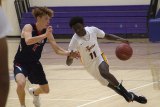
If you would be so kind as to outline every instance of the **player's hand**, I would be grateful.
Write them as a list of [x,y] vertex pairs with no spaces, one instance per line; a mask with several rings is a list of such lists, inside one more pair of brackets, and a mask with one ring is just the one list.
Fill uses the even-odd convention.
[[48,26],[46,30],[46,35],[47,37],[52,34],[53,31],[52,26]]
[[73,52],[73,49],[70,53],[69,58],[73,59],[76,58],[76,59],[80,58],[80,53],[77,51]]
[[125,43],[129,44],[130,42],[126,39],[121,39],[120,41],[124,43]]

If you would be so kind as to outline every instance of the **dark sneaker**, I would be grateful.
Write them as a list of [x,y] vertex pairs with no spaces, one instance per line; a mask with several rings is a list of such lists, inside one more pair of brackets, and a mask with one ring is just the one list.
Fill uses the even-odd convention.
[[143,96],[138,96],[133,93],[134,92],[128,92],[133,96],[132,99],[133,97],[132,101],[134,101],[138,102],[142,104],[146,104],[147,103],[147,99]]
[[135,97],[130,93],[124,93],[123,97],[124,97],[127,102],[132,102],[133,101],[133,97]]

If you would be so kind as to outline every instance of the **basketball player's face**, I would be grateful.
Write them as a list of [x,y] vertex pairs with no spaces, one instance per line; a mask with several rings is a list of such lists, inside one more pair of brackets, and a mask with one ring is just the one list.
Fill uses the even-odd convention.
[[50,23],[50,19],[52,19],[47,15],[43,15],[45,16],[39,17],[37,19],[38,23],[40,23],[43,28],[47,28],[48,27]]
[[72,28],[77,35],[81,37],[85,35],[86,33],[85,28],[84,30],[84,25],[80,23],[78,23],[74,25],[73,24]]

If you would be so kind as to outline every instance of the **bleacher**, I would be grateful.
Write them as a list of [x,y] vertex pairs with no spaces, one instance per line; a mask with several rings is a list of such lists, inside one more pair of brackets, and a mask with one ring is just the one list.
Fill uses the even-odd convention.
[[[103,30],[107,33],[118,34],[146,34],[147,32],[147,16],[149,5],[124,5],[122,6],[81,6],[53,7],[48,7],[53,10],[54,10],[54,17],[52,18],[51,25],[53,26],[55,35],[72,35],[73,33],[69,26],[69,21],[71,17],[76,16],[82,16],[84,19],[86,26],[94,26],[98,27]],[[20,28],[22,28],[25,24],[29,23],[33,23],[36,21],[35,20],[32,15],[31,10],[35,7],[30,7],[29,11],[27,12],[22,13],[22,16],[20,20]]]
[[149,35],[149,40],[152,42],[160,42],[160,32],[159,27],[160,29],[160,9],[158,9],[158,11],[155,17],[156,18],[151,18],[149,21],[149,33],[148,31]]

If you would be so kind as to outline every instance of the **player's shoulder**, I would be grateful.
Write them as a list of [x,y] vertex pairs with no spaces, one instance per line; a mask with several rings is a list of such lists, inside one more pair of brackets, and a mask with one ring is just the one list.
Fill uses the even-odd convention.
[[86,26],[85,29],[89,31],[93,31],[91,32],[97,31],[98,28],[94,26]]
[[88,26],[90,27],[86,26],[85,28],[88,32],[92,33],[96,33],[98,30],[98,28],[94,26]]
[[32,25],[30,24],[26,24],[25,23],[24,28],[28,27],[32,27]]
[[79,36],[75,33],[72,38],[73,39],[78,40],[79,38]]
[[32,30],[33,28],[31,24],[25,24],[22,30]]
[[97,29],[97,27],[93,26],[87,26],[84,28],[89,29]]

